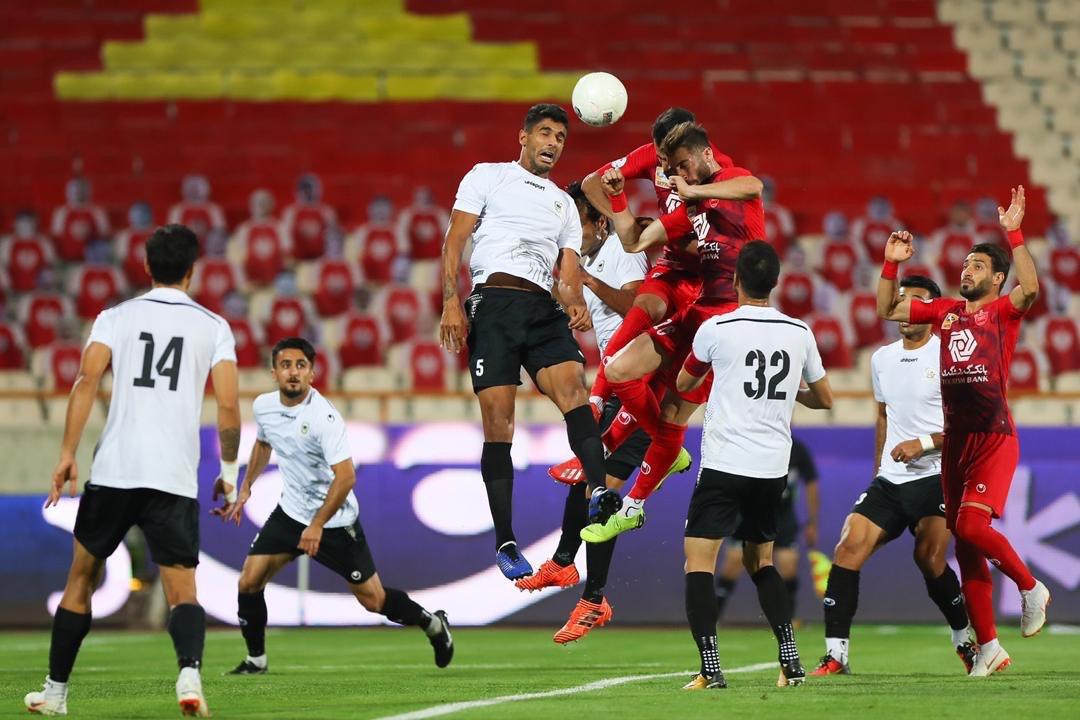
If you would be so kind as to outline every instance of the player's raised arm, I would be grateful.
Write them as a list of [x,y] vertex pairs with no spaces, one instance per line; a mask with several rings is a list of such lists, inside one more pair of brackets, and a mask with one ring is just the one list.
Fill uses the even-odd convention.
[[443,348],[455,353],[462,349],[467,333],[467,324],[461,301],[458,295],[458,280],[462,254],[467,241],[477,223],[478,215],[458,210],[452,212],[442,250],[442,260],[443,308],[440,326],[440,342]]
[[74,497],[77,490],[78,470],[75,457],[89,414],[96,399],[101,380],[111,361],[111,351],[108,345],[98,342],[90,342],[83,352],[79,372],[71,391],[67,407],[60,457],[52,475],[52,485],[45,507],[49,507],[58,503],[65,483],[70,483],[70,495]]
[[586,176],[582,181],[581,185],[582,189],[590,203],[601,213],[610,218],[614,218],[614,213],[612,210],[612,204],[609,196],[605,191],[603,187],[601,178],[603,173],[593,172]]
[[1016,270],[1018,283],[1009,294],[1010,300],[1015,308],[1022,311],[1029,309],[1035,301],[1039,292],[1039,286],[1036,268],[1030,253],[1027,249],[1020,229],[1025,210],[1025,189],[1022,185],[1012,189],[1011,203],[1008,209],[998,207],[999,221],[1006,233],[1012,249],[1012,255]]
[[658,220],[643,228],[638,224],[637,219],[630,210],[624,191],[625,185],[625,178],[619,169],[613,168],[606,171],[601,179],[601,184],[605,194],[609,198],[613,213],[614,228],[626,252],[631,253],[641,252],[653,246],[665,243],[669,235],[664,225]]
[[674,175],[669,179],[674,183],[677,193],[684,202],[692,202],[705,199],[714,199],[740,201],[751,200],[761,197],[764,187],[762,181],[753,175],[748,174],[713,183],[697,185],[689,185],[680,175]]
[[898,296],[896,279],[899,265],[913,256],[913,235],[907,231],[899,231],[891,234],[887,242],[884,253],[884,263],[877,289],[877,309],[880,317],[887,320],[905,322],[910,319],[910,299],[902,299]]

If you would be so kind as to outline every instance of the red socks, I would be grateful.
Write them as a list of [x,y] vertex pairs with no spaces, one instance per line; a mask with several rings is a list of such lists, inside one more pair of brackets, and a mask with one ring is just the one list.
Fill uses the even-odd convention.
[[682,447],[687,426],[660,421],[656,433],[652,434],[652,441],[646,454],[639,475],[627,496],[632,499],[645,500],[653,492],[677,458]]
[[1025,563],[1019,557],[1006,537],[991,527],[991,515],[985,510],[970,506],[961,506],[958,511],[955,526],[955,534],[958,541],[963,541],[976,549],[987,559],[997,567],[1023,591],[1032,589],[1035,585],[1035,580]]
[[979,644],[983,644],[997,638],[993,602],[993,581],[985,557],[978,549],[957,537],[955,544],[956,557],[960,568],[963,595],[969,618]]

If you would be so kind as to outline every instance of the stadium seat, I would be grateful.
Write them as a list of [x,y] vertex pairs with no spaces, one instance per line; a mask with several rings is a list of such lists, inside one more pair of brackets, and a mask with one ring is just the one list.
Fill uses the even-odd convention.
[[1021,25],[1029,25],[1039,21],[1039,4],[1028,0],[992,0],[988,3],[990,20],[998,24]]
[[39,427],[43,420],[43,406],[38,400],[0,399],[0,426],[11,428]]
[[341,385],[343,392],[395,391],[403,389],[401,374],[398,370],[385,367],[354,367],[343,370]]
[[1010,408],[1017,423],[1027,426],[1062,426],[1069,424],[1069,407],[1064,403],[1037,397],[1021,396],[1010,401]]

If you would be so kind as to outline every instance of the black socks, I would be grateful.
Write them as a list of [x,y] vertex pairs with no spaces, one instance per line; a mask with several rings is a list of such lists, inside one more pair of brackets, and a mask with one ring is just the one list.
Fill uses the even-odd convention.
[[591,407],[587,404],[570,411],[564,415],[569,445],[581,462],[587,482],[587,489],[590,496],[596,488],[604,488],[606,484],[606,469],[604,448],[601,438],[599,427],[592,413]]
[[196,669],[200,668],[205,642],[205,631],[206,627],[205,612],[201,606],[196,604],[181,604],[176,606],[171,610],[168,621],[168,631],[172,639],[180,669],[191,667]]
[[692,635],[698,647],[701,661],[700,673],[705,676],[711,676],[720,670],[716,635],[717,607],[713,590],[713,574],[705,572],[690,572],[685,575],[685,601],[686,613]]
[[859,580],[860,572],[849,570],[833,564],[829,575],[824,603],[825,637],[831,638],[849,639],[852,622],[858,605]]
[[487,493],[490,511],[493,519],[496,536],[496,550],[507,543],[516,541],[512,527],[512,512],[513,468],[510,443],[484,442],[481,460],[481,472]]
[[246,643],[249,657],[259,657],[265,654],[265,633],[267,621],[267,610],[263,590],[256,593],[238,593],[238,616],[242,634]]
[[91,614],[74,613],[59,606],[54,617],[49,657],[49,678],[56,682],[67,683],[82,642],[89,631],[91,623]]

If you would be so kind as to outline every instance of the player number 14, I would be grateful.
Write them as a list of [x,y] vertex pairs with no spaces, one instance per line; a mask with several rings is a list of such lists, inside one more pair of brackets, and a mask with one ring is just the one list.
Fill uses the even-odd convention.
[[141,376],[134,379],[134,386],[139,387],[155,388],[156,380],[151,375],[152,371],[156,369],[157,374],[169,379],[169,391],[176,391],[178,386],[180,366],[183,348],[183,337],[174,337],[170,339],[155,366],[153,361],[155,346],[154,336],[148,332],[141,332],[138,339],[145,343]]

